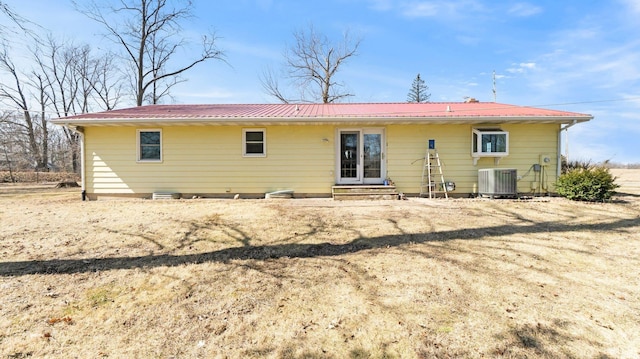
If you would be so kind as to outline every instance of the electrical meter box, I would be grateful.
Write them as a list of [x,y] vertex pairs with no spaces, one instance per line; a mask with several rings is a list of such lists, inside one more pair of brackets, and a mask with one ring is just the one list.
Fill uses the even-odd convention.
[[539,164],[542,166],[549,166],[551,162],[551,157],[547,154],[542,154],[540,155]]

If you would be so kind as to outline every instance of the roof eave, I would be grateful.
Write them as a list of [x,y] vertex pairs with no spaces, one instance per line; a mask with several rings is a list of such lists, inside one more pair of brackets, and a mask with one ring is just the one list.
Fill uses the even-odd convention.
[[388,125],[397,124],[481,124],[486,123],[491,124],[514,123],[550,123],[567,124],[575,122],[579,123],[591,120],[594,116],[587,115],[583,116],[458,116],[408,117],[364,117],[356,116],[334,117],[275,117],[271,118],[231,117],[216,117],[210,118],[206,117],[194,118],[95,118],[73,119],[59,118],[50,121],[54,124],[65,126],[132,126],[153,124],[158,125],[239,125],[255,124],[268,125],[291,125],[332,124],[336,125],[361,123],[368,124]]

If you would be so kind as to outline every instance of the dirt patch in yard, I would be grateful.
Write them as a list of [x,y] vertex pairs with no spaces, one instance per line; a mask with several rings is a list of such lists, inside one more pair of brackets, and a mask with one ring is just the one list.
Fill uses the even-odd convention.
[[0,186],[0,358],[46,357],[59,358],[77,357],[276,358],[413,358],[450,357],[635,358],[640,356],[640,237],[640,193],[625,190],[612,204],[576,203],[557,198],[537,198],[528,201],[463,199],[433,200],[411,198],[406,201],[334,201],[327,199],[281,200],[129,200],[81,202],[79,189],[19,189]]

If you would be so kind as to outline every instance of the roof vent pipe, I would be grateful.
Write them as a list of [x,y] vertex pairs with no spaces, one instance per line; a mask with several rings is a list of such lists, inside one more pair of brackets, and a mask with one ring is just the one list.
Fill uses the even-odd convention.
[[449,105],[447,105],[446,110],[446,112],[451,112],[451,109]]

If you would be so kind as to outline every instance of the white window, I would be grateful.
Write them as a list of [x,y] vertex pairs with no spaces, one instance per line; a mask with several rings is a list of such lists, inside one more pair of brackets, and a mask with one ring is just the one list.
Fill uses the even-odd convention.
[[162,161],[162,134],[161,130],[155,129],[146,129],[144,130],[138,130],[137,133],[138,153],[137,160],[141,162],[158,162]]
[[473,129],[472,136],[472,157],[476,158],[481,157],[495,157],[497,158],[507,156],[509,152],[509,133],[500,129],[494,129]]
[[243,129],[243,156],[248,157],[266,157],[266,129]]

